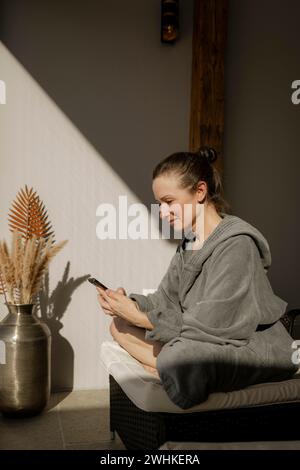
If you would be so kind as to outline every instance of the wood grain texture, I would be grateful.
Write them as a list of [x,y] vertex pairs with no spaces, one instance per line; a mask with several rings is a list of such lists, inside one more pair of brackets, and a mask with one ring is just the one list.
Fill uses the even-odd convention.
[[225,57],[227,24],[228,12],[228,0],[194,0],[193,50],[192,66],[191,101],[190,124],[190,139],[189,143],[190,151],[195,151],[201,146],[210,146],[216,149],[218,153],[218,158],[216,162],[218,169],[222,170],[223,133],[224,129],[224,79]]

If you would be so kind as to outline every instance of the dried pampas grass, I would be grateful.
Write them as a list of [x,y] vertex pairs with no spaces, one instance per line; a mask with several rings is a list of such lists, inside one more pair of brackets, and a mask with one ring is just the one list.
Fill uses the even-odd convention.
[[12,248],[10,252],[5,241],[0,242],[0,291],[5,297],[6,302],[13,303],[33,303],[35,295],[41,290],[44,276],[48,269],[50,262],[54,257],[64,246],[68,240],[65,240],[59,243],[54,244],[53,240],[55,236],[51,235],[48,239],[34,235],[30,238],[25,238],[15,229],[12,233]]

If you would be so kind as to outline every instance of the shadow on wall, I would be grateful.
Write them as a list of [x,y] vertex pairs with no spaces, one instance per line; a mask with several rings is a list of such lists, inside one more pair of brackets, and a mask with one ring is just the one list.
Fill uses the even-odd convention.
[[72,295],[75,290],[91,276],[85,275],[75,279],[72,277],[68,279],[70,270],[70,262],[67,262],[62,279],[57,285],[50,295],[49,282],[49,273],[46,274],[44,282],[44,288],[40,291],[37,308],[40,310],[39,318],[47,324],[51,332],[52,339],[51,348],[51,391],[73,390],[74,381],[74,352],[72,347],[68,340],[61,335],[60,331],[63,327],[62,319],[66,312],[68,306],[71,301]]
[[63,0],[56,2],[46,0],[42,2],[11,0],[0,0],[1,13],[0,38],[12,53],[100,154],[106,156],[109,164],[142,202],[149,206],[154,202],[151,188],[153,167],[164,157],[175,151],[187,149],[188,137],[190,82],[192,47],[192,20],[193,0],[187,0],[181,4],[181,37],[176,46],[160,43],[160,1],[146,0],[117,1],[118,12],[116,16],[116,4],[110,0],[82,2],[78,0],[72,0],[72,9],[69,1]]

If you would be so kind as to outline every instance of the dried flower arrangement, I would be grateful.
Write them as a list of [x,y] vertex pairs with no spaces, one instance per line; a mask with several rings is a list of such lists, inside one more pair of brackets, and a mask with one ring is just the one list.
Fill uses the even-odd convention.
[[4,295],[6,303],[19,304],[33,303],[36,296],[42,287],[44,277],[48,270],[49,264],[55,255],[61,250],[68,240],[65,240],[59,243],[54,243],[54,233],[50,231],[51,227],[45,207],[33,188],[28,189],[26,184],[25,189],[21,189],[12,205],[9,216],[9,226],[12,233],[12,239],[11,250],[9,250],[6,241],[0,241],[0,294]]

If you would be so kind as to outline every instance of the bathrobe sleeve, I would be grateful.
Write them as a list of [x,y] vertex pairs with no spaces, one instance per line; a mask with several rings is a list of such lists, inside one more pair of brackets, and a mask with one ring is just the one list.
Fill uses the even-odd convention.
[[230,343],[238,345],[246,344],[259,323],[260,315],[255,301],[255,297],[252,293],[253,285],[252,280],[255,268],[254,259],[256,247],[249,236],[239,235],[226,240],[217,247],[212,253],[206,281],[203,292],[199,292],[198,300],[194,305],[183,312],[183,324],[180,334],[183,338],[222,344]]
[[145,339],[166,343],[179,334],[182,326],[182,311],[178,301],[178,261],[177,257],[180,256],[177,251],[171,260],[171,261],[167,271],[155,292],[146,296],[134,293],[129,294],[129,297],[137,302],[139,309],[145,313],[154,327],[152,330],[146,330]]

